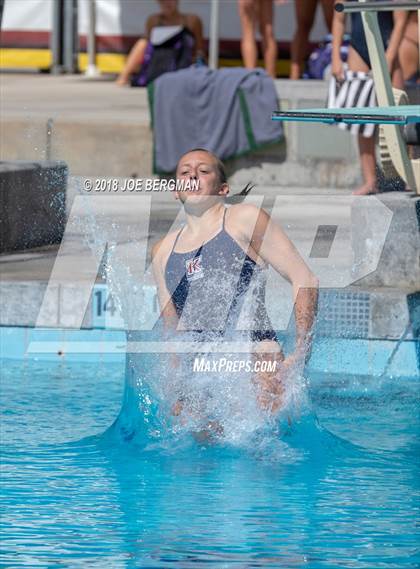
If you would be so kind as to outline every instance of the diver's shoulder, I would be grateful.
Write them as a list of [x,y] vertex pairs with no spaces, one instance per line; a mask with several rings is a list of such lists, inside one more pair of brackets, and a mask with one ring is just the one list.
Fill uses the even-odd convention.
[[252,237],[256,227],[265,227],[269,219],[269,216],[266,211],[257,205],[245,203],[231,205],[228,220],[228,224],[231,232],[235,233],[238,239],[242,238],[246,240]]
[[258,206],[254,204],[246,203],[240,203],[229,206],[229,217],[233,220],[237,220],[242,222],[247,223],[253,219],[255,221],[256,217],[261,214],[268,215],[266,211]]

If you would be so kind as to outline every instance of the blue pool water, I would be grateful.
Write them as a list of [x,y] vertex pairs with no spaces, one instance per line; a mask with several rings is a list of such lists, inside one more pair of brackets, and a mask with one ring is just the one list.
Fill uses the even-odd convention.
[[[2,445],[2,567],[125,567],[166,568],[212,567],[353,568],[413,568],[419,566],[418,540],[419,479],[418,475],[419,385],[417,379],[320,374],[309,377],[303,405],[291,423],[254,431],[245,445],[201,444],[186,434],[146,441],[133,433],[138,428],[146,433],[151,405],[125,388],[123,363],[102,364],[3,360],[1,433]],[[119,420],[115,422],[124,399],[123,410]]]

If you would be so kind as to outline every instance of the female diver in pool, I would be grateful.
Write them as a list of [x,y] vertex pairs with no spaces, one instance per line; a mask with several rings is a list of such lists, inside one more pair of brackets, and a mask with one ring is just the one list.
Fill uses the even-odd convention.
[[[198,190],[175,192],[175,197],[183,203],[187,221],[180,231],[170,232],[152,247],[152,266],[157,285],[162,318],[165,326],[170,330],[185,329],[193,330],[207,340],[219,337],[233,339],[228,330],[243,333],[238,318],[245,316],[254,360],[275,360],[275,371],[255,373],[253,377],[259,405],[270,413],[282,408],[285,381],[292,368],[304,362],[310,347],[310,336],[316,310],[319,283],[279,225],[272,221],[266,211],[250,204],[240,203],[226,208],[225,201],[229,188],[223,164],[215,155],[205,149],[194,149],[181,157],[176,170],[176,179],[198,181]],[[268,264],[292,283],[295,304],[296,344],[294,352],[285,359],[265,309],[265,281]],[[181,397],[173,407],[173,414],[178,415],[186,403]]]

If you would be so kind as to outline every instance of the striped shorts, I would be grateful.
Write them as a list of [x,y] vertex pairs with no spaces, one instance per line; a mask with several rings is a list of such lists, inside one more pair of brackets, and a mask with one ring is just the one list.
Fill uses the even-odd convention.
[[[330,81],[327,104],[328,108],[376,107],[377,105],[373,79],[371,73],[361,72],[356,72],[345,70],[345,80],[339,83],[333,76]],[[367,123],[365,124],[352,124],[338,123],[338,127],[351,133],[356,135],[360,134],[367,138],[372,136],[375,132],[376,125]]]

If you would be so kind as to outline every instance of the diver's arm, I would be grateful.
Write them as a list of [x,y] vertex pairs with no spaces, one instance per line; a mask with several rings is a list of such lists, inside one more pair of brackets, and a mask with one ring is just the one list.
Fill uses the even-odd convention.
[[311,286],[310,284],[300,287],[295,298],[294,310],[297,334],[296,335],[295,357],[306,359],[310,353],[312,341],[312,333],[314,321],[316,315],[318,300],[318,281],[313,281]]
[[157,288],[157,292],[161,314],[165,330],[176,330],[178,325],[179,320],[169,292],[167,288],[164,276],[164,250],[163,239],[154,244],[151,251],[152,268],[155,281]]
[[[165,259],[163,258],[164,248],[162,245],[163,239],[154,244],[151,251],[152,269],[157,288],[158,297],[164,328],[164,332],[169,332],[173,333],[177,328],[179,320],[173,303],[171,299],[170,294],[166,286],[164,275],[164,267]],[[172,406],[171,411],[173,415],[177,416],[182,412],[184,404],[183,397],[178,395],[175,402]],[[171,353],[169,360],[172,372],[175,372],[181,368],[179,359],[177,353]]]
[[317,309],[318,291],[319,281],[306,264],[293,244],[279,225],[271,219],[267,212],[250,204],[243,204],[241,214],[236,216],[241,219],[240,226],[248,239],[252,249],[293,285],[293,291],[294,310],[296,326],[296,343],[294,356],[298,358],[305,358],[309,352],[311,344],[311,333]]

